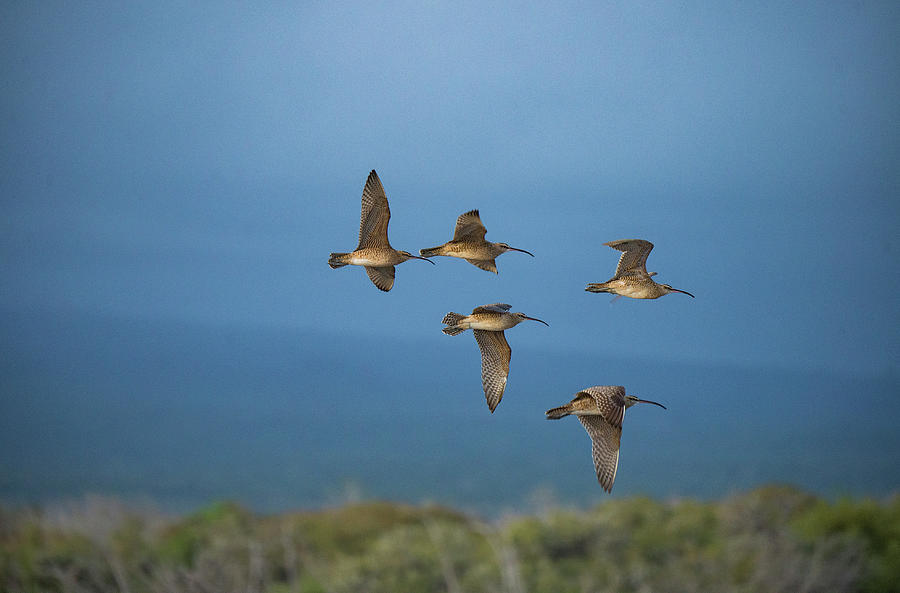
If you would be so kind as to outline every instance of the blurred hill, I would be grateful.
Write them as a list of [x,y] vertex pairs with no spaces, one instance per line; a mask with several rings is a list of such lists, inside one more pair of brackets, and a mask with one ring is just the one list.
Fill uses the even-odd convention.
[[891,592],[900,580],[900,500],[845,499],[832,503],[791,487],[769,486],[713,502],[687,500],[660,502],[641,497],[606,501],[584,511],[548,507],[536,515],[511,515],[491,522],[444,507],[373,503],[348,505],[322,510],[259,515],[233,503],[216,503],[184,516],[170,516],[146,507],[130,507],[115,499],[94,497],[46,508],[0,509],[0,589],[12,592],[163,592],[358,593],[403,593],[483,591],[545,593],[670,591],[675,592]]

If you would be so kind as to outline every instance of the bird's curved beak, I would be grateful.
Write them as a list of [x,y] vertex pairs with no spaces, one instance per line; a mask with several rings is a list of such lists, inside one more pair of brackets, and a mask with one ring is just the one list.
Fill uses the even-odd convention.
[[539,319],[526,316],[525,315],[524,319],[537,321],[538,322],[542,323],[547,326],[549,327],[549,324],[544,321]]
[[533,257],[535,256],[530,252],[526,250],[512,247],[508,247],[507,249],[510,250],[525,253]]
[[657,402],[648,400],[640,399],[635,400],[640,403],[644,403],[653,404],[658,406],[664,409],[668,409],[665,406]]
[[685,294],[693,298],[695,298],[694,295],[686,291],[681,290],[672,288],[671,291],[680,293]]
[[429,262],[433,265],[437,265],[434,262],[427,258],[413,255],[410,254],[410,258],[417,259]]

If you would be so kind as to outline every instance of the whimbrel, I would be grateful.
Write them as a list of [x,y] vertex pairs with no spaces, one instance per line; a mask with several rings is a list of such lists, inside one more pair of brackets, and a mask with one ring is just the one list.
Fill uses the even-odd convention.
[[566,405],[548,410],[546,414],[548,419],[558,419],[571,414],[576,415],[586,430],[592,441],[592,455],[598,481],[606,492],[610,492],[616,477],[623,420],[626,409],[638,403],[647,403],[656,405],[666,409],[663,405],[652,401],[640,399],[632,395],[626,395],[624,386],[593,386],[582,390]]
[[504,330],[511,328],[525,320],[534,320],[549,326],[546,322],[526,315],[520,312],[510,313],[510,304],[497,303],[476,307],[469,316],[451,312],[446,314],[441,322],[448,325],[441,330],[452,337],[471,327],[481,352],[482,360],[482,384],[488,407],[493,414],[502,397],[506,386],[511,356],[511,350],[505,338]]
[[420,250],[420,255],[424,257],[443,256],[462,258],[483,270],[498,273],[495,262],[495,258],[506,251],[516,251],[525,253],[534,257],[532,253],[522,249],[514,248],[505,243],[493,243],[485,240],[486,229],[480,219],[478,209],[467,212],[459,216],[456,223],[453,240],[436,247]]
[[333,269],[349,265],[363,265],[369,277],[376,287],[385,292],[391,290],[395,277],[395,265],[412,258],[430,261],[425,258],[413,255],[409,252],[392,249],[388,239],[387,232],[390,215],[389,205],[382,185],[375,170],[371,170],[362,194],[361,218],[359,236],[359,243],[355,251],[348,253],[331,253],[328,262]]
[[693,297],[691,293],[674,288],[667,284],[658,284],[651,279],[657,272],[647,273],[646,266],[646,260],[653,247],[651,242],[639,239],[627,239],[603,243],[606,245],[622,252],[614,277],[605,282],[588,284],[585,290],[591,292],[599,293],[604,292],[639,299],[655,299],[671,292],[678,292]]

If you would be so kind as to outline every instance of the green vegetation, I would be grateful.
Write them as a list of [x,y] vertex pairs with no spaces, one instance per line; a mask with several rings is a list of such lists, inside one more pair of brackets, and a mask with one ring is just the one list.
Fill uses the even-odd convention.
[[589,510],[551,510],[536,516],[517,516],[489,523],[443,507],[369,503],[317,511],[260,516],[232,503],[218,503],[186,517],[168,517],[151,510],[130,508],[113,499],[89,498],[73,506],[42,509],[0,509],[0,591],[11,593],[161,592],[356,593],[450,592],[547,593],[618,592],[851,592],[879,593],[900,590],[900,495],[884,501],[846,499],[831,503],[792,488],[771,486],[716,502],[679,501],[659,502],[645,498],[611,499]]

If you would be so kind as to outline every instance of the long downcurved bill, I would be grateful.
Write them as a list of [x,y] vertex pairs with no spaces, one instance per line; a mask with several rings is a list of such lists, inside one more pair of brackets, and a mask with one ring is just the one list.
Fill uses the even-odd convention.
[[509,247],[506,249],[510,250],[525,253],[533,257],[535,256],[530,252],[526,250],[517,248]]
[[547,326],[549,327],[549,324],[544,321],[539,319],[526,316],[524,316],[524,319],[537,321],[538,322],[542,323]]
[[658,406],[664,409],[668,409],[665,406],[657,402],[648,400],[640,399],[635,400],[639,403],[644,403],[653,404]]
[[434,262],[427,258],[413,255],[410,254],[409,258],[416,259],[426,261],[432,264],[432,265],[436,265],[435,262]]
[[695,298],[694,295],[686,291],[678,289],[671,288],[670,290],[673,292],[677,292],[680,293],[685,294],[693,298]]

